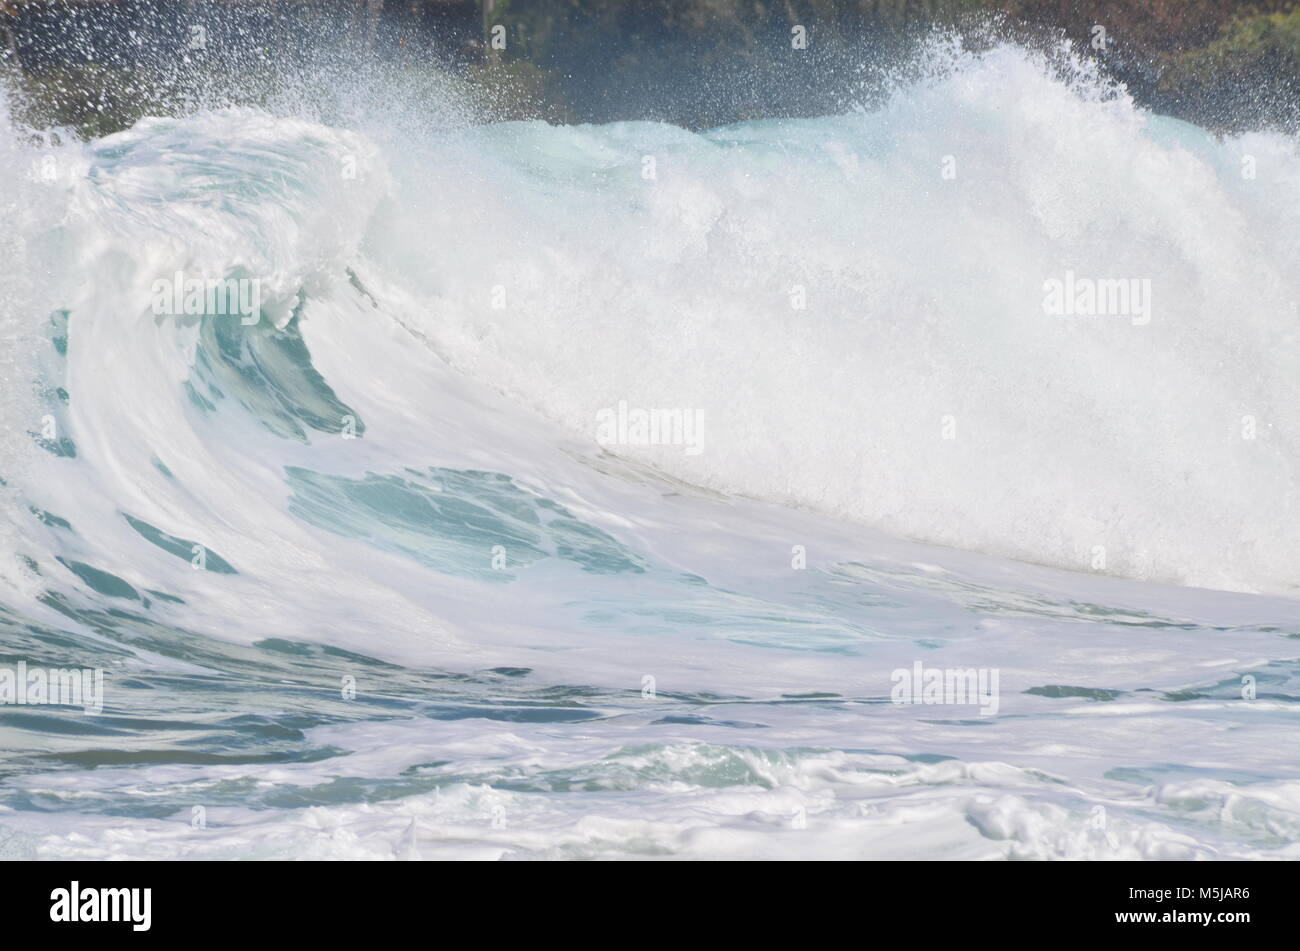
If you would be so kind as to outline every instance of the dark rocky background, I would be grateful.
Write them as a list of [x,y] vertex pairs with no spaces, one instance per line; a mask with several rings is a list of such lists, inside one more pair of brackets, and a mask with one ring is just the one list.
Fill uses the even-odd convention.
[[[101,134],[151,111],[166,111],[195,98],[244,98],[288,72],[324,83],[367,68],[443,71],[481,91],[490,116],[597,122],[631,118],[661,119],[696,128],[759,117],[820,114],[869,101],[935,30],[957,30],[976,45],[1008,38],[1045,48],[1067,38],[1150,108],[1226,132],[1261,127],[1300,128],[1300,3],[1295,0],[1147,0],[701,0],[168,0],[11,0],[0,5],[6,63],[26,92],[23,107],[34,124],[62,124]],[[792,28],[806,29],[807,49],[792,49]],[[492,48],[493,27],[504,27],[504,49]],[[1106,30],[1104,49],[1094,42],[1096,27]]]

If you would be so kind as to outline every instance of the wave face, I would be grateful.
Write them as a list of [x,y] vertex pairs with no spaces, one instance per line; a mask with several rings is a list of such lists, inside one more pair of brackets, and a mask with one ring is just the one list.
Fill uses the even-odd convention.
[[[757,122],[698,135],[654,123],[597,127],[497,126],[418,151],[400,172],[401,201],[372,233],[375,267],[421,305],[411,324],[456,368],[590,439],[602,410],[619,405],[694,410],[708,430],[700,453],[626,451],[692,484],[844,517],[900,537],[1086,571],[1105,548],[1105,570],[1129,577],[1232,590],[1294,593],[1300,583],[1296,488],[1300,457],[1299,256],[1300,168],[1293,141],[1259,135],[1220,143],[1194,127],[1145,114],[1080,68],[1063,79],[1020,50],[1005,48],[979,58],[955,56],[934,79],[899,93],[882,112],[805,121]],[[1146,286],[1146,312],[1096,316],[1047,314],[1045,284],[1068,276]]]
[[[1227,141],[1142,111],[1079,64],[1004,47],[977,55],[951,50],[880,110],[819,119],[755,122],[697,134],[666,125],[407,124],[378,109],[347,127],[241,107],[149,120],[98,141],[35,144],[6,130],[2,202],[17,223],[0,280],[6,293],[0,641],[7,657],[109,670],[107,713],[99,720],[4,707],[0,851],[33,856],[596,857],[619,854],[1036,857],[1236,857],[1293,852],[1300,824],[1300,778],[1283,753],[1296,680],[1298,508],[1300,164],[1294,141],[1263,133]],[[1004,718],[926,717],[889,702],[891,673],[927,664],[1002,670]],[[193,278],[255,286],[257,320],[176,306]],[[637,441],[637,413],[674,413],[683,438]],[[1123,281],[1124,306],[1088,304],[1082,288]],[[1237,697],[1246,671],[1262,686],[1249,717]],[[195,805],[212,811],[211,835],[187,838]],[[1055,280],[1072,302],[1048,313]]]

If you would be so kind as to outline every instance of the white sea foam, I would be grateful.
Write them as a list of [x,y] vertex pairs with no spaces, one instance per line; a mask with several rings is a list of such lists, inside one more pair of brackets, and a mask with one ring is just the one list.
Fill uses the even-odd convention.
[[[1065,82],[1032,54],[1004,48],[963,60],[939,79],[901,91],[882,112],[814,120],[752,123],[698,135],[644,122],[575,130],[535,124],[491,127],[417,153],[418,183],[373,233],[376,265],[419,303],[410,319],[454,365],[591,438],[603,406],[692,407],[708,420],[707,448],[698,456],[633,445],[615,448],[697,484],[846,516],[899,536],[1067,567],[1191,585],[1276,592],[1296,591],[1300,533],[1294,530],[1300,430],[1300,357],[1297,353],[1300,162],[1294,141],[1262,135],[1220,142],[1195,127],[1145,114],[1086,75]],[[1151,288],[1145,314],[1117,317],[1045,314],[1045,284],[1068,274],[1090,282],[1138,282]],[[643,156],[655,156],[656,178],[641,176]],[[1254,156],[1257,178],[1242,178],[1244,155]]]

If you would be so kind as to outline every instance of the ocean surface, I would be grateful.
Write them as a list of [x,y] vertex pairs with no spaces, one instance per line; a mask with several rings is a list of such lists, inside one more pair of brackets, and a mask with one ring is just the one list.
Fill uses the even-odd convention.
[[[1141,110],[1082,64],[1005,45],[980,54],[949,50],[879,107],[814,119],[759,121],[697,133],[650,121],[578,127],[460,121],[438,97],[316,111],[291,105],[193,109],[93,141],[27,135],[0,121],[0,408],[0,667],[103,670],[103,711],[36,703],[0,705],[0,856],[11,858],[596,859],[659,858],[1227,859],[1300,857],[1300,164],[1296,140],[1268,132],[1227,139]],[[900,702],[898,671],[976,671],[997,689],[982,702]],[[1082,280],[1136,281],[1128,312],[1047,314],[1045,286]],[[258,319],[171,306],[189,279],[251,282]],[[638,441],[634,420],[653,409],[689,425]]]

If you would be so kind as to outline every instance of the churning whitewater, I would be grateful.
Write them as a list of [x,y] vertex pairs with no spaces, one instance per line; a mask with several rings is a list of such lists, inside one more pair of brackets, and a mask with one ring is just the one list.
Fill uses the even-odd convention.
[[[37,858],[739,857],[1168,858],[1300,857],[1300,767],[1294,756],[1300,665],[1300,371],[1300,159],[1294,139],[1262,132],[1231,140],[1146,112],[1080,64],[1007,46],[978,54],[957,51],[875,109],[816,119],[758,121],[698,133],[667,125],[404,124],[376,109],[347,124],[288,110],[225,108],[155,119],[91,142],[4,131],[4,404],[0,650],[6,663],[105,672],[99,715],[32,705],[0,706],[0,855]],[[965,701],[926,686],[969,671]]]

